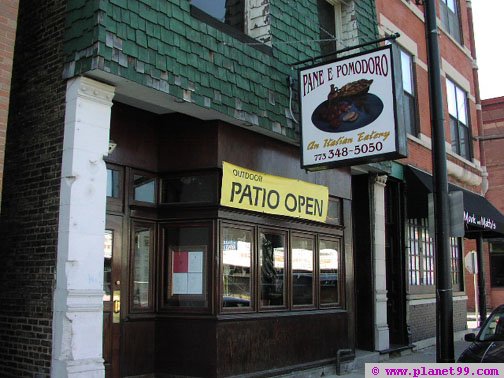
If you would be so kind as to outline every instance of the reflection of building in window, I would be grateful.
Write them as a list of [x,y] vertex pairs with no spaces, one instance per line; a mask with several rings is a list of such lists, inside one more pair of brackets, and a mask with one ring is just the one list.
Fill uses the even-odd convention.
[[[429,230],[428,219],[424,218],[420,219],[408,219],[408,243],[409,253],[408,257],[409,267],[409,284],[412,286],[430,286],[435,284],[434,279],[435,270],[434,247],[434,240],[430,237]],[[452,286],[454,290],[463,290],[461,278],[461,266],[462,262],[461,251],[462,246],[460,238],[450,237],[450,256],[452,280]]]
[[149,306],[149,296],[150,274],[150,246],[151,240],[150,229],[137,229],[135,235],[135,241],[133,279],[133,306],[141,308],[145,308]]
[[416,109],[417,105],[415,84],[414,73],[413,56],[402,49],[401,50],[401,68],[402,74],[403,96],[403,113],[405,122],[406,130],[408,133],[415,136],[418,135],[418,129],[416,113]]
[[231,301],[226,301],[226,298],[242,299],[247,301],[251,301],[251,280],[252,234],[250,231],[228,228],[224,228],[223,247],[223,285],[224,307],[230,305]]
[[[237,31],[241,32],[265,44],[271,44],[269,4],[269,0],[191,0],[191,5],[210,16],[218,22],[230,26]],[[228,33],[229,30],[222,29]],[[204,20],[204,22],[209,22],[209,20]]]
[[261,304],[264,306],[280,306],[285,304],[285,297],[284,293],[285,287],[284,283],[285,277],[285,246],[286,242],[284,234],[268,233],[261,233],[260,238],[261,247],[260,251],[261,286]]
[[105,230],[104,239],[104,277],[103,286],[104,292],[103,301],[111,301],[111,295],[112,291],[111,287],[112,279],[112,263],[113,241],[113,230]]
[[460,29],[459,13],[458,8],[457,0],[440,0],[440,15],[441,23],[444,28],[457,42],[461,43],[462,41]]
[[429,234],[428,227],[428,220],[424,218],[422,219],[409,219],[408,222],[409,264],[409,285],[434,285],[434,254],[433,241]]

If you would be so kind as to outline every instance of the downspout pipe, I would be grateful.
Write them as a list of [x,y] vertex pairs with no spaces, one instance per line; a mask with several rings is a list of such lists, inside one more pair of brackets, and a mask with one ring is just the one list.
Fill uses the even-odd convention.
[[447,163],[445,140],[443,98],[444,98],[441,85],[441,70],[439,40],[439,32],[437,24],[436,5],[436,0],[424,0],[425,11],[426,33],[428,53],[428,68],[431,118],[432,144],[433,184],[435,228],[436,285],[436,360],[440,363],[454,363],[453,312],[453,300],[451,270],[451,261],[449,239],[449,209]]

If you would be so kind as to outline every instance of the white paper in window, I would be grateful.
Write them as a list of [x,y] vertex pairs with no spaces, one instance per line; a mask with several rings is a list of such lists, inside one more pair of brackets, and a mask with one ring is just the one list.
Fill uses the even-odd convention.
[[186,273],[173,273],[172,292],[172,294],[187,294],[188,292],[188,274]]
[[203,252],[201,251],[191,251],[193,252],[189,252],[188,261],[188,272],[193,273],[202,273],[203,271]]
[[201,273],[188,273],[188,281],[187,294],[203,294],[203,274]]

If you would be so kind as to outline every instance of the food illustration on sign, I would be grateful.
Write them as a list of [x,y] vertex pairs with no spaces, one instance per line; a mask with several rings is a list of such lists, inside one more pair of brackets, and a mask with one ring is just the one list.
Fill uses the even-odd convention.
[[360,79],[349,83],[338,89],[333,83],[327,98],[327,99],[316,108],[312,115],[312,121],[314,125],[322,131],[331,132],[343,132],[363,127],[374,121],[381,113],[383,109],[383,103],[378,97],[368,92],[373,80]]

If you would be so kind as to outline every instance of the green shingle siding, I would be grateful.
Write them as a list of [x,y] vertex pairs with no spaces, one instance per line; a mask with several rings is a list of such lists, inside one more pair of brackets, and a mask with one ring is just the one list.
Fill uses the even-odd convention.
[[[316,1],[269,0],[270,28],[272,43],[271,56],[192,17],[188,0],[72,0],[68,7],[65,49],[68,66],[65,70],[67,77],[78,75],[97,67],[105,71],[181,98],[191,82],[191,100],[198,105],[208,107],[231,117],[256,124],[263,128],[285,135],[295,141],[299,138],[286,113],[289,106],[288,75],[297,76],[297,72],[291,69],[291,63],[320,55],[319,44],[312,41],[318,39],[318,21]],[[374,0],[362,0],[355,3],[360,42],[369,40],[377,36]],[[275,104],[270,104],[270,92],[274,92]],[[240,100],[238,110],[236,99]],[[88,50],[96,44],[97,48]]]

